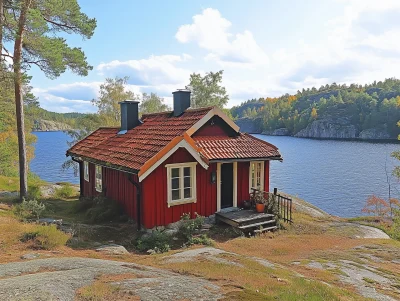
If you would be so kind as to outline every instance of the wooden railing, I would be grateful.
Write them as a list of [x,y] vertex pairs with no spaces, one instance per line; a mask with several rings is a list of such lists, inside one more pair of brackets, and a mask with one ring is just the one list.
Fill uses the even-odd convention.
[[278,206],[278,211],[281,219],[286,222],[290,223],[294,222],[292,220],[292,199],[281,195],[279,194],[274,194],[276,198]]
[[252,188],[252,194],[251,192],[252,200],[254,200],[254,196],[256,192],[261,192],[265,201],[264,201],[267,206],[268,206],[269,202],[276,202],[277,210],[277,214],[279,218],[286,222],[291,223],[293,222],[292,217],[292,210],[293,206],[292,204],[293,202],[291,198],[278,194],[278,192],[276,188],[275,188],[273,193],[259,190]]

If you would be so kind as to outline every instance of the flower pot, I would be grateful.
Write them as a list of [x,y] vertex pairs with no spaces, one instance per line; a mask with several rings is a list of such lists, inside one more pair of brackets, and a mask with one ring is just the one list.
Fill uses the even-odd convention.
[[254,206],[256,206],[256,211],[259,213],[264,213],[265,207],[265,205],[261,203],[258,203]]
[[244,202],[243,200],[243,209],[245,210],[249,210],[251,207],[251,202],[249,200],[245,200]]

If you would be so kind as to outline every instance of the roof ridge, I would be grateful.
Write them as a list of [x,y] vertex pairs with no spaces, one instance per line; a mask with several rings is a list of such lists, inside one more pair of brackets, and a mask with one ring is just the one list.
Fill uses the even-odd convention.
[[[216,106],[207,106],[209,107],[193,108],[189,108],[184,111],[184,113],[187,112],[193,112],[205,110],[211,110]],[[157,115],[170,114],[174,112],[172,111],[165,111],[161,112],[157,112],[153,113],[142,114],[142,117],[145,117]]]

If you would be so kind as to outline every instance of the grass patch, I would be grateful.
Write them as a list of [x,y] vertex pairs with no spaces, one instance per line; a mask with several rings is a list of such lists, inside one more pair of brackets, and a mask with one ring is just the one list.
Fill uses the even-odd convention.
[[66,183],[61,186],[61,188],[56,189],[55,192],[54,196],[57,198],[68,198],[72,197],[75,193],[75,192],[71,184],[67,183]]
[[[196,260],[180,263],[169,263],[165,265],[171,269],[182,274],[199,276],[211,280],[216,281],[218,285],[225,287],[227,291],[227,295],[224,300],[342,300],[348,298],[354,300],[363,300],[362,298],[341,288],[329,286],[321,282],[299,277],[291,271],[283,268],[279,268],[275,269],[264,266],[253,260],[239,256],[228,257],[223,257],[240,265],[234,265],[223,263],[218,263],[204,259]],[[237,288],[242,288],[242,290],[237,290]]]
[[136,278],[136,275],[129,273],[124,274],[108,275],[103,275],[96,277],[96,281],[91,284],[92,285],[85,286],[77,290],[76,296],[75,300],[80,301],[108,301],[117,300],[126,301],[130,300],[133,301],[137,301],[141,300],[139,296],[135,296],[129,293],[122,291],[119,286],[111,283],[122,281],[128,279],[132,279]]
[[39,249],[44,249],[49,250],[54,249],[58,247],[66,245],[67,241],[70,239],[70,235],[67,234],[57,229],[56,225],[35,225],[35,227],[30,231],[23,233],[20,239],[21,242],[30,243],[32,248]]

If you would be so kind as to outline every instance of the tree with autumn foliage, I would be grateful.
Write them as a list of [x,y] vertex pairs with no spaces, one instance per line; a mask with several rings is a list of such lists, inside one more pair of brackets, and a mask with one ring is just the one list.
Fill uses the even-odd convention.
[[381,218],[386,217],[390,210],[390,208],[388,202],[383,199],[378,197],[374,195],[368,197],[366,204],[362,210],[363,213],[371,214],[376,217],[380,217]]

